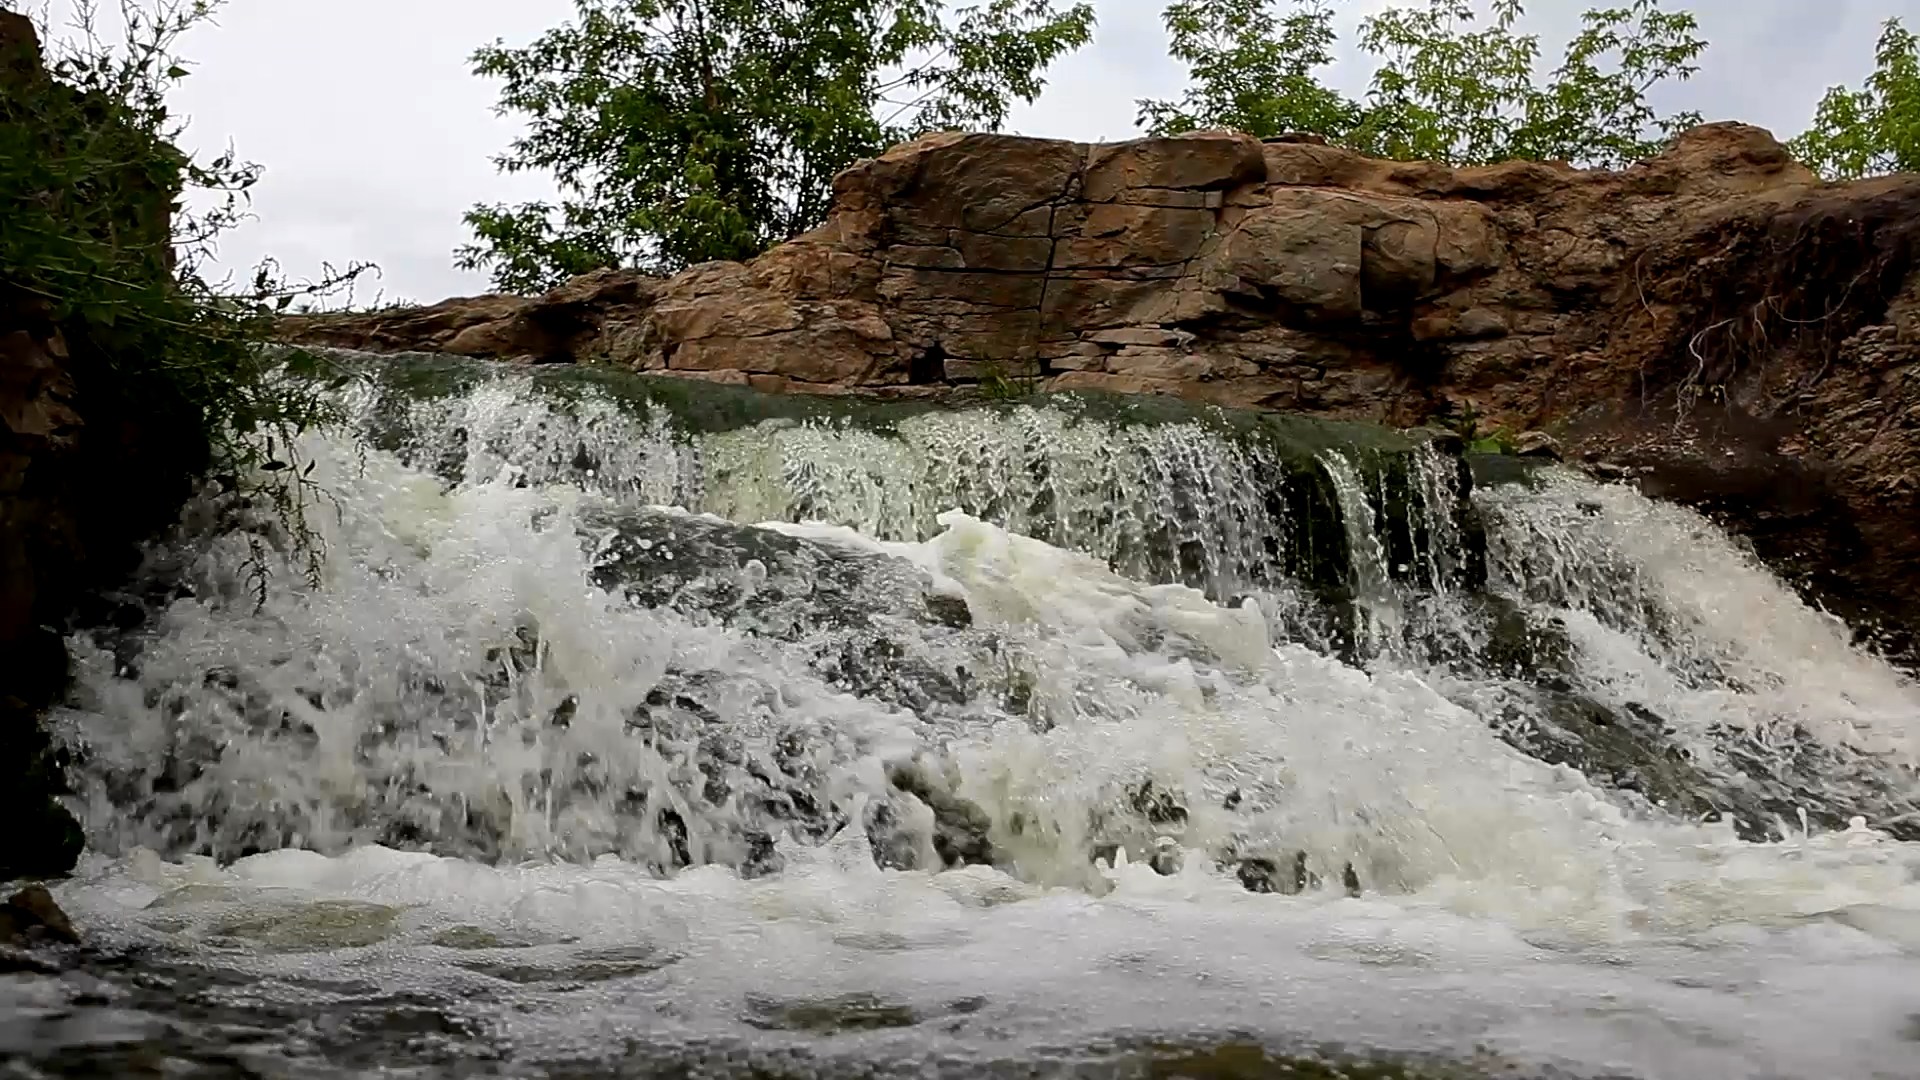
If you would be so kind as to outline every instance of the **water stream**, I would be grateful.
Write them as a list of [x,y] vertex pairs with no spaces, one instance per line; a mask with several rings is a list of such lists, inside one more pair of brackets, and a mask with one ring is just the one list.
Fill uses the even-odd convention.
[[1365,428],[1094,398],[1028,399],[961,410],[759,398],[721,388],[419,358],[375,364],[346,397],[349,423],[304,441],[324,556],[311,579],[274,519],[208,486],[124,598],[143,617],[75,634],[76,690],[57,718],[90,851],[57,893],[92,950],[65,974],[0,976],[0,1066],[11,1075],[622,1075],[1913,1077],[1920,1043],[1920,687],[1850,640],[1699,516],[1551,466],[1485,484],[1442,442]]

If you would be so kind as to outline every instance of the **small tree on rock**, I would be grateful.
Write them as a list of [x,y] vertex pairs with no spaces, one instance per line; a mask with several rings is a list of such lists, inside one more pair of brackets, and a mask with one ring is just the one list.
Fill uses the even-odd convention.
[[1265,138],[1296,130],[1318,134],[1339,145],[1385,157],[1475,164],[1520,158],[1615,167],[1652,155],[1673,133],[1700,120],[1695,113],[1661,116],[1646,99],[1656,85],[1690,77],[1706,44],[1691,13],[1664,11],[1656,0],[1588,10],[1557,66],[1541,79],[1539,37],[1518,31],[1525,14],[1522,0],[1492,0],[1485,24],[1471,0],[1436,0],[1383,10],[1362,20],[1357,44],[1378,62],[1365,101],[1351,101],[1321,82],[1316,72],[1331,63],[1336,36],[1333,8],[1320,0],[1293,0],[1283,16],[1278,0],[1176,0],[1165,10],[1174,56],[1189,65],[1195,86],[1178,102],[1142,101],[1140,122],[1156,135],[1202,127],[1231,127]]
[[592,268],[625,264],[668,270],[708,260],[747,258],[818,223],[828,206],[833,175],[855,161],[931,129],[997,129],[1014,102],[1037,98],[1049,64],[1090,40],[1094,19],[1089,3],[1057,7],[1054,0],[989,0],[949,12],[944,0],[575,0],[576,18],[519,49],[496,43],[475,53],[475,72],[503,81],[499,111],[524,117],[529,128],[497,162],[507,172],[545,171],[558,182],[560,203],[477,206],[465,216],[476,240],[457,252],[460,267],[489,270],[497,288],[530,293]]
[[1829,89],[1819,105],[1811,128],[1788,144],[1797,158],[1830,180],[1848,180],[1886,173],[1920,170],[1920,40],[1897,19],[1886,21],[1876,47],[1876,68],[1859,91],[1837,86]]

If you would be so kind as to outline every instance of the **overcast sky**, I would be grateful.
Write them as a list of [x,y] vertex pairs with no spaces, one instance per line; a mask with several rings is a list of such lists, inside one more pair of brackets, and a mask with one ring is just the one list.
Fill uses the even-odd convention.
[[[454,270],[450,252],[465,239],[460,214],[475,202],[515,201],[547,194],[538,178],[499,176],[490,161],[516,133],[513,121],[492,115],[496,85],[469,74],[468,58],[476,47],[499,38],[518,45],[569,16],[571,0],[229,0],[217,26],[194,32],[181,48],[196,71],[182,86],[175,104],[193,119],[187,142],[202,150],[232,146],[267,169],[254,197],[257,218],[224,241],[223,261],[241,270],[270,253],[293,275],[314,275],[322,261],[372,260],[383,272],[359,296],[423,300],[487,291],[484,277]],[[1765,126],[1784,139],[1804,128],[1823,89],[1839,81],[1856,85],[1869,69],[1880,22],[1895,15],[1920,29],[1920,0],[1668,0],[1695,11],[1711,44],[1696,78],[1662,97],[1663,109],[1695,108],[1710,119],[1739,119]],[[1053,68],[1045,96],[1014,114],[1011,129],[1026,134],[1091,140],[1135,135],[1135,98],[1178,96],[1183,70],[1166,57],[1160,0],[1096,0],[1100,24],[1093,45]],[[1593,0],[1533,0],[1528,26],[1558,45]],[[1363,90],[1369,70],[1353,61],[1341,63],[1329,77],[1352,94]],[[1360,0],[1339,4],[1348,25],[1388,0]],[[51,0],[56,24],[66,3]]]

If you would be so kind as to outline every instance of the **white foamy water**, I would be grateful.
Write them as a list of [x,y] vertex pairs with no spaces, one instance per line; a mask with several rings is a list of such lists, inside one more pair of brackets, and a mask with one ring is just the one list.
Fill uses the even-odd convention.
[[[619,1056],[931,1075],[1087,1065],[1127,1039],[1242,1039],[1537,1070],[1646,1077],[1906,1077],[1920,1047],[1920,848],[1861,824],[1748,844],[1728,824],[1667,818],[1511,747],[1479,704],[1511,689],[1511,677],[1382,652],[1358,668],[1285,637],[1269,609],[1130,575],[1109,518],[1068,551],[1010,529],[1037,497],[901,509],[899,472],[998,470],[1021,439],[1086,436],[1039,411],[1002,417],[964,461],[968,418],[930,416],[897,438],[787,426],[713,437],[693,456],[666,431],[618,462],[599,454],[597,493],[571,488],[579,433],[553,417],[468,455],[457,487],[340,437],[309,440],[328,551],[317,586],[282,566],[259,604],[248,590],[244,534],[187,536],[171,549],[191,584],[130,647],[80,641],[76,706],[64,715],[93,852],[58,897],[99,942],[142,946],[233,977],[220,1002],[328,1010],[404,992],[463,1022],[462,1052],[504,1055],[506,1075]],[[1912,761],[1920,695],[1693,516],[1565,476],[1478,496],[1489,526],[1490,588],[1564,631],[1582,692],[1658,711],[1709,777],[1732,768],[1725,730],[1781,741],[1792,724],[1822,744]],[[936,870],[947,798],[971,806],[994,863]],[[1381,578],[1369,602],[1425,605],[1398,625],[1469,624],[1465,598],[1418,596]],[[1212,475],[1193,431],[1170,427],[1127,451]],[[1299,894],[1249,892],[1237,875],[1246,857],[1301,870]],[[684,500],[713,510],[717,490],[735,519],[821,518],[750,529],[636,506]],[[715,485],[714,447],[764,455],[753,489]],[[1125,472],[1091,441],[1055,491],[1093,491],[1086,475]],[[964,599],[968,626],[915,614],[924,597]],[[888,779],[905,762],[940,780],[916,797]],[[1367,480],[1352,466],[1332,479],[1357,516]],[[1382,519],[1354,550],[1385,576]],[[34,988],[50,1016],[89,990]],[[1172,796],[1179,812],[1143,809],[1143,791]],[[903,869],[876,866],[875,849],[906,852]],[[741,545],[717,560],[703,536]],[[1419,484],[1446,487],[1424,458]]]
[[1718,723],[1750,732],[1757,741],[1786,737],[1794,724],[1813,738],[1895,756],[1906,763],[1920,764],[1920,715],[1913,680],[1851,645],[1844,623],[1805,604],[1716,527],[1692,510],[1646,500],[1625,486],[1595,484],[1568,473],[1554,472],[1536,489],[1509,489],[1482,496],[1493,513],[1490,560],[1508,590],[1562,611],[1586,663],[1615,693],[1645,701],[1695,733]]
[[[1911,1076],[1911,1016],[1920,1009],[1909,908],[1862,907],[1762,925],[1730,917],[1685,938],[1654,935],[1598,948],[1573,948],[1423,899],[1253,896],[1231,882],[1193,872],[1164,878],[1138,865],[1123,867],[1107,895],[1041,889],[978,867],[935,875],[877,871],[861,852],[818,852],[771,881],[746,882],[713,867],[660,882],[624,864],[503,868],[367,848],[335,859],[290,852],[254,857],[223,870],[139,858],[93,867],[60,895],[98,933],[222,950],[211,959],[257,979],[252,994],[294,996],[302,983],[426,991],[458,1002],[494,1040],[531,1060],[602,1057],[635,1040],[649,1046],[760,1044],[768,1054],[800,1044],[827,1061],[910,1062],[960,1075],[966,1061],[1038,1060],[1126,1035],[1244,1037],[1478,1058],[1491,1064],[1558,1062],[1590,1074],[1666,1077]],[[788,1010],[866,999],[906,1014],[914,1026],[834,1038],[760,1029]]]

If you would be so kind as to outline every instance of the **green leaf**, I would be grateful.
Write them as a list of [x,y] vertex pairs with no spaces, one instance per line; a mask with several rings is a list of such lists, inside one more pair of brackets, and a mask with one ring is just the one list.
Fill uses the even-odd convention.
[[1875,56],[1875,67],[1859,91],[1833,86],[1819,102],[1811,127],[1788,143],[1790,152],[1828,180],[1849,180],[1895,172],[1920,170],[1920,41],[1896,18],[1884,23]]

